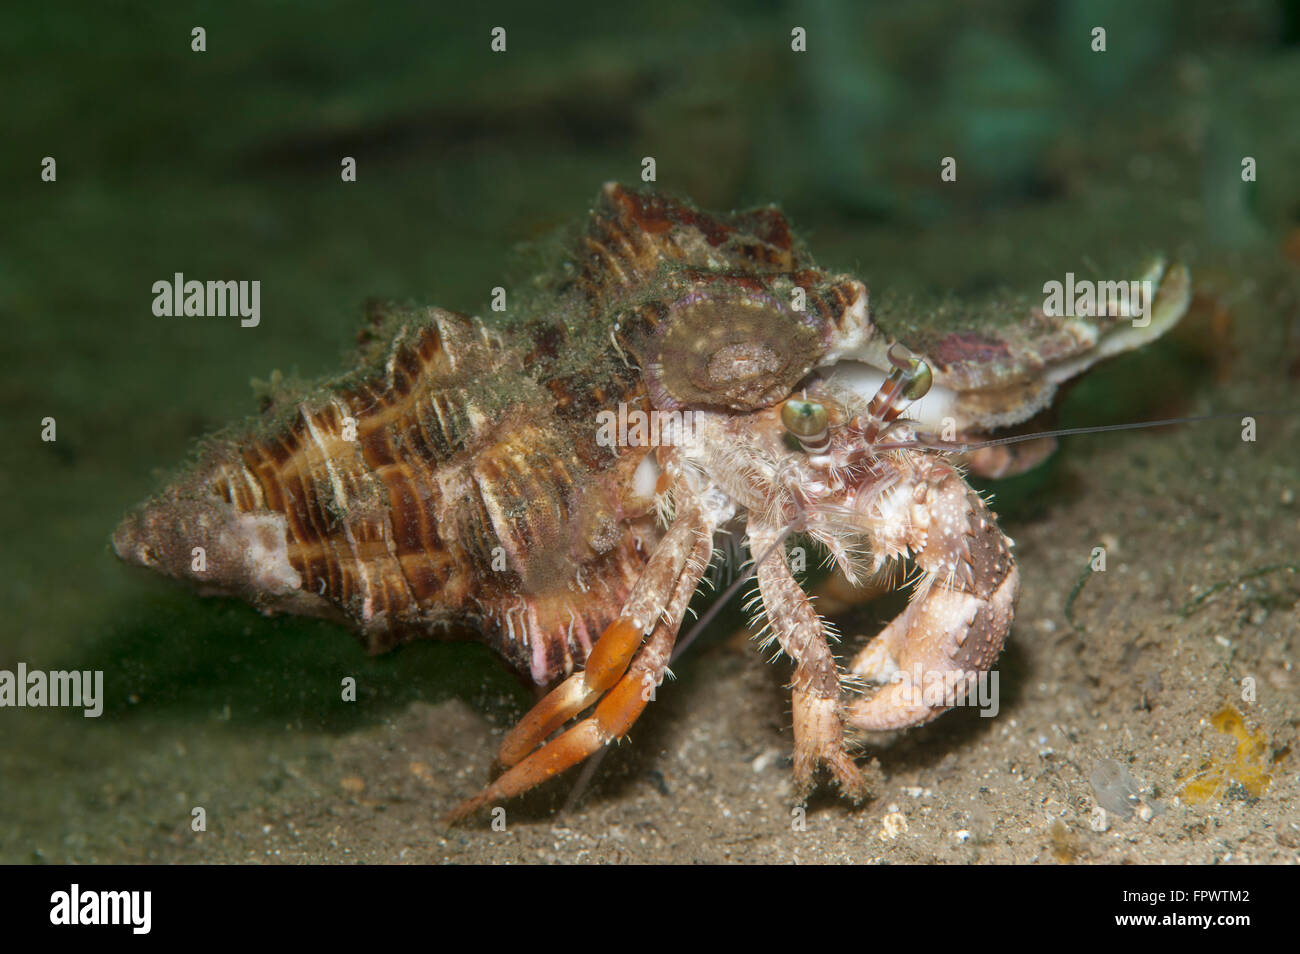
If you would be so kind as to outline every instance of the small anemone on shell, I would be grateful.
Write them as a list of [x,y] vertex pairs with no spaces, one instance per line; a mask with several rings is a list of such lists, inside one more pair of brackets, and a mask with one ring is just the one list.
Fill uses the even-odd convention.
[[678,295],[640,309],[642,334],[631,346],[641,364],[652,404],[662,409],[697,407],[750,411],[783,400],[826,352],[832,332],[823,319],[808,311],[797,311],[772,289],[728,277],[717,277],[701,287],[698,280]]

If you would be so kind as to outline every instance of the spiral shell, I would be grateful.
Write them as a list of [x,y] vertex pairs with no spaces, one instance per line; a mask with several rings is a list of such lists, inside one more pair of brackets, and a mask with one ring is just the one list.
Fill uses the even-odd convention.
[[796,247],[784,218],[772,208],[716,217],[666,196],[608,185],[571,243],[527,287],[539,290],[492,325],[438,308],[393,308],[367,338],[351,375],[281,400],[262,418],[207,444],[194,465],[124,519],[113,540],[118,556],[212,592],[242,597],[265,611],[323,616],[350,624],[375,653],[412,638],[474,632],[537,684],[548,684],[583,663],[594,639],[614,620],[660,534],[652,497],[638,489],[637,475],[649,448],[600,442],[597,416],[611,408],[708,406],[746,410],[780,401],[813,366],[870,338],[865,286],[849,278],[828,278]]

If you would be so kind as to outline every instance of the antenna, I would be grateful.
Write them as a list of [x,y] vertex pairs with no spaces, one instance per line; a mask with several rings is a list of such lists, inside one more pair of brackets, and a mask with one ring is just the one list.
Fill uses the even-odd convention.
[[1224,412],[1212,414],[1149,421],[1052,430],[969,443],[945,441],[919,434],[916,440],[879,443],[873,446],[875,450],[889,450],[915,448],[942,450],[958,453],[966,453],[976,450],[1045,438],[1152,428],[1215,420],[1251,417],[1283,416],[1297,413],[1293,410],[1272,410],[1260,412]]

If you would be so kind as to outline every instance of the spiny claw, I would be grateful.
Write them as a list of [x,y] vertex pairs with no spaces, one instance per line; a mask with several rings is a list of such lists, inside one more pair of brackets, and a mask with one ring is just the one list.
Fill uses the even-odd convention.
[[930,513],[925,526],[913,526],[917,562],[927,574],[914,600],[855,658],[850,668],[855,675],[871,681],[888,681],[888,685],[849,707],[849,724],[864,730],[888,730],[923,724],[957,703],[960,691],[995,663],[1010,628],[1019,589],[1019,574],[1010,555],[1010,545],[982,501],[954,475],[937,474],[924,499]]

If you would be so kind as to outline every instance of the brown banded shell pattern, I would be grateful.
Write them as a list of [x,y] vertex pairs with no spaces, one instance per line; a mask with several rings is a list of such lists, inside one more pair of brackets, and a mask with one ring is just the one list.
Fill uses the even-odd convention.
[[208,442],[197,465],[125,518],[113,539],[119,557],[198,584],[202,591],[240,596],[264,610],[331,617],[354,627],[374,653],[416,637],[479,636],[534,682],[546,685],[581,665],[600,632],[613,620],[660,535],[652,499],[638,495],[633,475],[650,447],[603,446],[597,439],[601,410],[711,407],[743,412],[779,401],[844,338],[863,334],[866,289],[855,280],[829,278],[796,246],[784,218],[774,208],[714,217],[665,196],[606,185],[582,231],[540,285],[548,290],[498,327],[438,308],[398,311],[387,318],[385,340],[348,377],[325,385],[276,418]]

